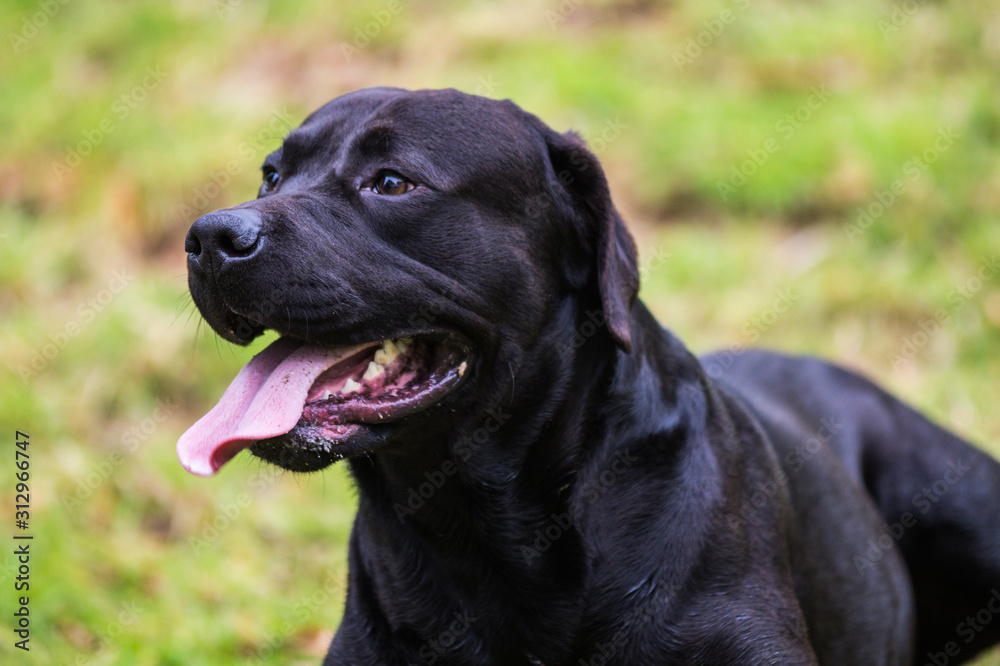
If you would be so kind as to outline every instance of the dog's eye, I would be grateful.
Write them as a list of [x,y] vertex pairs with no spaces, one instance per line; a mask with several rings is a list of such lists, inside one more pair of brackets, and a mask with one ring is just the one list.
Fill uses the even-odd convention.
[[414,188],[414,184],[407,180],[397,172],[386,170],[379,173],[376,178],[372,188],[375,193],[386,195],[400,195],[410,191]]
[[265,191],[272,191],[277,185],[280,179],[280,176],[276,170],[272,167],[263,167],[263,187]]

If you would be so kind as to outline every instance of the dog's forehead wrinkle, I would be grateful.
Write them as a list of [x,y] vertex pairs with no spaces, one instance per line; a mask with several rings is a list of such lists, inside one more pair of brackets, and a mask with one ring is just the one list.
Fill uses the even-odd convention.
[[360,178],[372,177],[374,168],[393,168],[436,189],[450,190],[483,188],[505,191],[508,196],[543,178],[545,165],[537,134],[526,118],[526,114],[510,101],[498,101],[449,90],[408,92],[397,89],[373,89],[335,99],[310,116],[286,139],[282,154],[282,162],[300,169],[309,161],[315,169],[323,169],[329,177],[338,177],[349,172]]
[[276,153],[275,157],[286,164],[299,164],[319,147],[320,142],[319,137],[319,133],[306,131],[300,128],[295,130],[285,138],[280,149]]
[[[327,166],[342,162],[347,148],[352,145],[354,138],[358,134],[359,119],[358,108],[350,107],[341,113],[320,115],[318,111],[309,117],[286,137],[282,147],[282,157],[285,163],[298,165],[310,159],[319,159]],[[370,116],[375,109],[361,107],[360,125]]]
[[526,114],[508,100],[499,101],[448,90],[444,91],[418,91],[389,100],[373,112],[372,119],[385,119],[402,134],[411,138],[414,146],[447,154],[462,154],[475,164],[484,164],[495,158],[501,158],[501,167],[505,157],[531,158],[537,156],[537,139],[534,131],[526,119]]
[[321,172],[326,173],[338,171],[337,157],[343,147],[342,132],[331,131],[324,127],[307,127],[303,126],[293,131],[285,140],[280,150],[279,157],[286,177],[298,172],[309,173]]

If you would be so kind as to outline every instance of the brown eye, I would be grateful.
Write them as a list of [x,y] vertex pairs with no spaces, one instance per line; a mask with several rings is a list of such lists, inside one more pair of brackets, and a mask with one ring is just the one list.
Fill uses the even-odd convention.
[[263,186],[264,190],[270,192],[276,187],[280,179],[278,172],[272,167],[263,167]]
[[372,190],[377,194],[390,195],[400,195],[410,191],[414,188],[414,184],[407,180],[399,174],[393,171],[386,170],[379,173],[375,180]]

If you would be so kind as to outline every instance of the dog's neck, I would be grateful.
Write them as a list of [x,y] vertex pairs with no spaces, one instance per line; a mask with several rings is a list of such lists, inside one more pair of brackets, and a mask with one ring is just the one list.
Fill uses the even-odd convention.
[[[608,433],[603,432],[606,420],[596,405],[613,403],[615,391],[624,395],[647,359],[647,338],[664,334],[642,305],[637,303],[631,356],[620,352],[607,335],[595,335],[583,342],[553,339],[536,346],[533,356],[518,358],[507,382],[499,382],[492,393],[507,397],[469,418],[462,426],[420,447],[398,448],[351,462],[360,490],[359,512],[352,544],[351,585],[357,586],[361,577],[376,597],[416,599],[415,603],[379,610],[389,628],[416,632],[426,639],[440,634],[458,618],[464,621],[463,641],[485,653],[504,656],[498,663],[523,663],[525,654],[503,654],[509,645],[539,645],[535,657],[544,663],[565,655],[581,622],[587,585],[588,554],[569,514],[569,500],[578,472]],[[476,645],[475,622],[489,623],[491,636],[507,636],[506,645]],[[471,609],[493,609],[492,617],[470,617]]]

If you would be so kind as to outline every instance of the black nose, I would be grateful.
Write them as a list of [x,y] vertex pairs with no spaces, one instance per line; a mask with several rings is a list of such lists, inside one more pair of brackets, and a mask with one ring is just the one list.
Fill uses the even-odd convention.
[[185,241],[185,249],[189,254],[189,259],[205,270],[222,270],[228,262],[252,255],[257,248],[262,224],[262,217],[258,211],[246,208],[215,211],[198,218],[191,227]]

